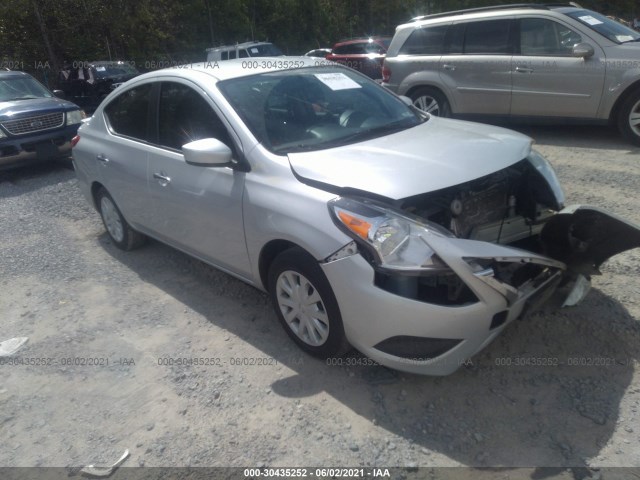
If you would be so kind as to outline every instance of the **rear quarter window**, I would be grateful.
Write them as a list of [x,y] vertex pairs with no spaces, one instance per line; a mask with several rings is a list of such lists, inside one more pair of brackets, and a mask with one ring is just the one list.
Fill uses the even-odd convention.
[[404,55],[438,55],[443,53],[444,41],[449,25],[439,25],[437,26],[429,26],[416,29],[412,32],[400,49],[399,54]]

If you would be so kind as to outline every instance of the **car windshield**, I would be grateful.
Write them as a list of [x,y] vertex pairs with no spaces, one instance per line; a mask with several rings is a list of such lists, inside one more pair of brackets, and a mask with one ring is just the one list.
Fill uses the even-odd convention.
[[566,14],[614,42],[618,43],[622,43],[640,40],[640,34],[634,30],[599,13],[588,10],[578,10],[576,11],[566,12]]
[[366,77],[348,69],[330,66],[326,67],[311,67],[259,74],[222,81],[217,85],[229,102],[242,118],[257,139],[267,148],[277,154],[323,149],[353,143],[403,130],[418,125],[429,117],[404,103],[396,96]]
[[17,77],[13,78],[8,78],[0,79],[0,102],[23,100],[46,97],[53,97],[52,93],[37,81],[30,77]]
[[95,66],[96,76],[100,78],[116,77],[128,75],[136,75],[139,73],[134,67],[129,64],[123,63],[119,64],[113,64],[97,65]]

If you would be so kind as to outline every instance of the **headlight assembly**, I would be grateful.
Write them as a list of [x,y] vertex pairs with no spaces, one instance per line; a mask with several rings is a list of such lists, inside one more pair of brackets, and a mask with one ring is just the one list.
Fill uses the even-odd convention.
[[72,111],[68,111],[66,114],[66,125],[72,125],[81,123],[82,119],[83,119],[87,116],[83,110],[74,110]]
[[564,207],[565,197],[555,172],[552,166],[548,160],[535,150],[532,150],[527,159],[531,164],[544,179],[546,182],[555,200],[555,204],[554,206],[555,210],[560,210]]
[[408,217],[382,206],[345,198],[338,198],[329,202],[329,210],[337,226],[371,252],[380,268],[396,271],[413,272],[441,272],[449,269],[447,265],[439,258],[429,244],[429,237],[436,236],[451,236],[451,234],[439,226]]

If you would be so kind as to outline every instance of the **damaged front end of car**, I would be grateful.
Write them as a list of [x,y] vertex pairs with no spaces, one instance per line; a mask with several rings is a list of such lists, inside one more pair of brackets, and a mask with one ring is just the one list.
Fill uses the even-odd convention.
[[598,274],[600,265],[608,258],[623,251],[640,246],[640,228],[594,207],[576,206],[564,208],[564,194],[549,162],[533,150],[527,158],[495,173],[455,186],[395,201],[383,202],[363,197],[341,197],[330,201],[329,208],[336,225],[355,240],[361,253],[374,268],[376,286],[393,294],[434,305],[456,307],[482,302],[488,288],[504,297],[505,312],[493,318],[491,328],[496,328],[524,312],[538,309],[561,285],[566,296],[562,305],[575,305],[588,293],[591,275]]

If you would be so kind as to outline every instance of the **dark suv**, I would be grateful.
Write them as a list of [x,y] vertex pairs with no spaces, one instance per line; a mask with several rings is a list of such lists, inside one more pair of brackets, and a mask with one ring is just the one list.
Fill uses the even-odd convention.
[[58,82],[58,88],[64,92],[66,98],[73,101],[88,111],[93,111],[109,93],[123,83],[141,74],[130,62],[116,61],[96,61],[94,62],[75,62],[65,65],[59,75]]
[[71,148],[71,140],[75,135],[85,113],[77,106],[70,102],[58,98],[34,78],[24,72],[12,71],[0,71],[0,170],[38,161],[45,161],[69,155]]
[[374,79],[378,79],[382,78],[382,65],[388,48],[391,41],[391,37],[369,37],[342,41],[335,44],[331,53],[326,56],[326,59],[339,63],[359,71]]

